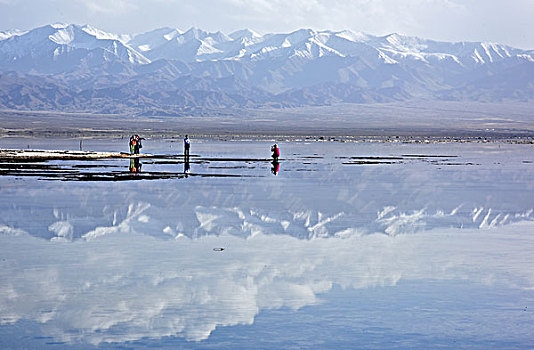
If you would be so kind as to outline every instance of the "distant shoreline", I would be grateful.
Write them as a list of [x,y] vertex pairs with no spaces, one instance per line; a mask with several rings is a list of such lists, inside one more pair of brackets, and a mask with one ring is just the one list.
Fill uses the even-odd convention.
[[453,141],[484,141],[499,140],[532,141],[534,137],[534,103],[483,103],[418,101],[410,103],[361,104],[342,104],[330,106],[283,109],[265,109],[235,110],[201,116],[139,116],[110,114],[68,113],[45,111],[0,110],[0,137],[77,138],[114,138],[138,134],[144,137],[164,138],[181,136],[187,134],[199,137],[225,139],[283,139],[352,140],[373,140],[414,142],[427,140],[448,142]]
[[[450,143],[497,143],[520,144],[534,144],[534,136],[485,135],[459,136],[430,136],[426,135],[408,136],[360,135],[362,136],[348,135],[328,135],[324,136],[310,135],[254,134],[230,134],[194,133],[189,133],[190,137],[196,139],[208,139],[232,142],[233,141],[266,141],[289,142],[339,142],[343,143],[358,142],[399,143],[427,144]],[[97,132],[93,133],[86,132],[77,134],[73,134],[60,132],[47,132],[30,134],[20,133],[0,134],[0,140],[11,138],[38,139],[115,139],[120,138],[126,140],[129,134],[125,133],[101,133]],[[179,135],[171,133],[167,134],[154,133],[142,133],[148,140],[153,139],[168,139],[172,142],[177,142],[181,140]],[[8,150],[3,149],[0,144],[0,152]]]
[[[215,132],[189,129],[188,133],[191,137],[199,139],[214,139],[230,141],[261,140],[298,141],[310,141],[325,142],[329,141],[348,142],[392,142],[415,143],[476,142],[534,143],[534,133],[493,132],[495,133],[471,131],[466,132],[454,130],[449,131],[417,130],[408,131],[404,130],[361,130],[357,132],[328,130],[321,132],[313,132],[311,129],[309,133],[301,132],[297,133],[289,131],[285,132],[262,131],[236,132],[230,130],[217,133]],[[77,131],[55,130],[32,130],[23,129],[4,131],[0,130],[0,139],[5,138],[74,139],[88,139],[97,138],[101,139],[126,138],[133,134],[139,134],[146,138],[164,139],[179,138],[185,132],[177,130],[171,131],[115,130],[111,131],[105,130],[89,130]]]

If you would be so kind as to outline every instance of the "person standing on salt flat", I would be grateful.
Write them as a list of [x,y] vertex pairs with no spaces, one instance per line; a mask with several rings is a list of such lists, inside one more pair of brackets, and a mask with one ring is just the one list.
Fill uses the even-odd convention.
[[276,143],[271,147],[272,157],[272,165],[271,170],[272,174],[277,175],[280,165],[278,160],[280,155],[280,151]]
[[190,140],[188,137],[188,135],[185,135],[184,142],[184,158],[188,161],[189,161],[189,157],[191,141]]
[[273,160],[278,161],[278,159],[280,155],[280,151],[277,145],[278,144],[274,144],[271,148],[272,156]]
[[140,136],[136,134],[131,136],[129,142],[130,150],[130,154],[139,154],[140,147],[141,149],[142,147],[141,140],[144,140],[144,138],[138,137]]

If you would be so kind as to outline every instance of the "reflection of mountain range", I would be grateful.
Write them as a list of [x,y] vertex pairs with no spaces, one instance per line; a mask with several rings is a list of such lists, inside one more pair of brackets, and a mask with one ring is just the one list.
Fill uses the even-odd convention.
[[[39,225],[27,220],[26,205],[9,206],[3,209],[5,219],[0,224],[0,233],[25,232],[33,236],[54,241],[88,241],[121,232],[142,232],[163,240],[225,235],[246,238],[260,234],[288,236],[303,240],[322,238],[345,238],[379,233],[390,236],[406,235],[436,229],[450,227],[469,229],[484,229],[509,225],[521,221],[534,221],[534,213],[528,192],[517,190],[530,182],[529,172],[518,172],[513,176],[484,171],[484,165],[467,165],[450,178],[449,172],[439,172],[438,167],[447,167],[446,163],[431,165],[435,161],[418,157],[416,162],[394,165],[368,165],[356,169],[354,165],[338,164],[341,168],[324,173],[323,165],[333,161],[315,156],[313,168],[320,169],[311,178],[299,179],[297,170],[305,166],[301,159],[284,161],[284,171],[293,173],[300,183],[266,181],[261,175],[271,168],[262,169],[263,163],[256,163],[257,168],[245,173],[239,161],[227,165],[230,173],[250,176],[245,183],[237,177],[208,177],[197,179],[194,186],[180,178],[180,188],[166,188],[166,181],[156,181],[149,186],[143,183],[128,183],[122,192],[110,194],[92,189],[70,190],[71,183],[60,187],[61,191],[51,193],[48,187],[56,183],[44,185],[30,192],[24,187],[10,192],[5,200],[15,203],[55,203],[54,210],[35,210],[33,214]],[[507,180],[514,185],[497,197],[477,189],[479,185],[505,186]],[[195,163],[195,171],[206,175],[211,171],[220,172],[224,166],[207,162],[203,164]],[[433,174],[416,174],[412,168],[422,164]],[[161,175],[163,171],[154,164],[146,164],[144,168]],[[493,155],[482,163],[506,161],[500,156]],[[108,162],[105,166],[113,172],[119,172]],[[92,186],[105,186],[106,181],[101,184],[92,181]],[[174,163],[175,167],[182,171],[182,164]],[[210,196],[199,195],[199,189],[208,194]],[[224,179],[224,187],[215,179]],[[511,161],[506,166],[513,167],[515,162]],[[53,169],[60,169],[56,162]],[[460,167],[457,163],[448,167]]]
[[439,42],[395,34],[381,37],[347,31],[338,32],[303,29],[291,33],[259,35],[247,29],[227,35],[220,32],[210,33],[193,28],[185,32],[170,28],[163,28],[131,37],[106,33],[89,26],[65,25],[49,25],[26,32],[12,31],[0,34],[0,104],[3,108],[75,111],[96,111],[108,113],[181,114],[203,109],[324,105],[340,102],[358,103],[395,101],[413,99],[469,100],[481,101],[529,100],[534,98],[534,52],[491,43],[464,42],[458,43]]

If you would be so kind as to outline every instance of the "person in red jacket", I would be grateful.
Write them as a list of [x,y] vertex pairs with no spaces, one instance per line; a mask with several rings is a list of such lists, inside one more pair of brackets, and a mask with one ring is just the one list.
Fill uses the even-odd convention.
[[278,161],[278,159],[280,155],[280,151],[277,145],[278,144],[274,144],[271,148],[272,156],[273,160]]

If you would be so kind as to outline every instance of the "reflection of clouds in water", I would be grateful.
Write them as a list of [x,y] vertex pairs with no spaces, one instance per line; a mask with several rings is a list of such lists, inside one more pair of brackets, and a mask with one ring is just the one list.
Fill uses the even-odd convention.
[[[534,288],[534,264],[530,256],[534,245],[533,224],[528,222],[479,230],[438,229],[418,234],[390,236],[381,234],[301,240],[285,235],[266,235],[259,233],[245,239],[231,235],[211,236],[194,239],[183,237],[176,240],[160,240],[146,234],[150,226],[138,226],[140,216],[152,222],[146,205],[130,206],[130,214],[123,222],[111,227],[101,227],[86,234],[90,241],[51,242],[3,229],[4,235],[0,237],[4,259],[0,271],[0,322],[5,325],[21,319],[31,319],[42,323],[46,333],[64,341],[97,343],[176,335],[191,340],[205,340],[216,327],[252,323],[259,312],[265,309],[286,307],[295,309],[318,302],[317,295],[330,290],[333,284],[357,288],[394,285],[400,280],[441,279],[462,279],[476,282],[505,284],[517,288]],[[223,252],[214,252],[213,247],[226,247]]]
[[23,234],[27,233],[25,231],[20,229],[14,228],[4,225],[0,225],[0,236],[14,236]]
[[70,222],[66,221],[57,221],[49,226],[48,230],[52,232],[56,235],[51,239],[54,241],[72,241],[73,237],[73,226]]

